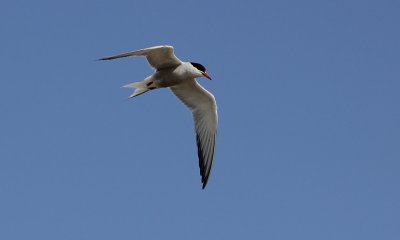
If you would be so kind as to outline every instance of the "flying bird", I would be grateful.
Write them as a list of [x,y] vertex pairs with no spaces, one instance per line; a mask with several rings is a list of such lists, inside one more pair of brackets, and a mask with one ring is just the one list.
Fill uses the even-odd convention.
[[156,46],[103,58],[99,60],[111,60],[119,58],[134,56],[142,56],[146,57],[149,65],[156,70],[152,75],[147,77],[143,81],[131,83],[124,86],[135,89],[129,98],[135,97],[152,90],[162,88],[169,88],[175,96],[179,99],[191,110],[193,117],[195,129],[202,188],[204,189],[208,181],[213,163],[218,119],[216,102],[214,96],[200,85],[194,78],[203,77],[211,79],[203,65],[193,62],[183,62],[175,56],[173,46]]

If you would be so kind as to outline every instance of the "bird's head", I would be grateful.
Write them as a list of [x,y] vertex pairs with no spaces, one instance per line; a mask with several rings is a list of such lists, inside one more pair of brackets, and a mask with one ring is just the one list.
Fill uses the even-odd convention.
[[207,74],[206,69],[203,65],[198,63],[190,62],[191,65],[196,69],[197,69],[198,74],[199,72],[199,77],[203,76],[209,79],[210,81],[211,79],[211,77]]

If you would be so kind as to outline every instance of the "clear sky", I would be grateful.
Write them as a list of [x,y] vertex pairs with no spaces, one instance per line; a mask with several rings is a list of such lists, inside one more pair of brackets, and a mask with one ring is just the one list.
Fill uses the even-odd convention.
[[[44,1],[1,0],[0,9],[0,239],[8,240],[151,239],[302,239],[309,240],[400,239],[400,30],[400,1],[281,1]],[[118,53],[163,44],[174,45],[176,56],[185,61],[201,62],[214,80],[198,79],[201,84],[215,95],[219,108],[219,126],[215,162],[208,186],[202,191],[191,114],[167,89],[157,90],[128,101],[130,90],[119,87],[125,84],[143,79],[152,72],[144,58],[132,58],[103,62],[94,59]]]

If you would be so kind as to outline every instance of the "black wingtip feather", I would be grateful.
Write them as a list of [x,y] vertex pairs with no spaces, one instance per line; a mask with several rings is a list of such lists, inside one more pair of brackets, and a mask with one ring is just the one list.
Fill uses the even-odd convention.
[[201,145],[200,138],[198,134],[196,134],[196,139],[198,151],[199,164],[201,179],[202,177],[201,182],[203,183],[202,188],[203,190],[206,186],[208,181],[208,176],[206,175],[206,171],[205,166],[204,166],[201,164],[205,162],[204,161],[203,151]]
[[[201,146],[201,143],[200,138],[198,134],[196,134],[196,139],[198,151],[199,165],[200,169],[201,181],[203,185],[202,184],[202,189],[205,189],[209,179],[210,173],[212,166],[212,159],[210,164],[210,166],[208,170],[206,168],[206,164],[204,160],[203,150]],[[212,153],[211,155],[213,159],[215,147],[212,149]],[[215,134],[214,136],[214,141],[215,139]],[[201,164],[204,163],[204,165]]]

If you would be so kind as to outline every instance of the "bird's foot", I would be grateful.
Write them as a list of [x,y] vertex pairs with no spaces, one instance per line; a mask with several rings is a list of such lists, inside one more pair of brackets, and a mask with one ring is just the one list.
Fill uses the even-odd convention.
[[147,89],[152,90],[157,88],[156,84],[152,81],[146,84],[147,88]]

